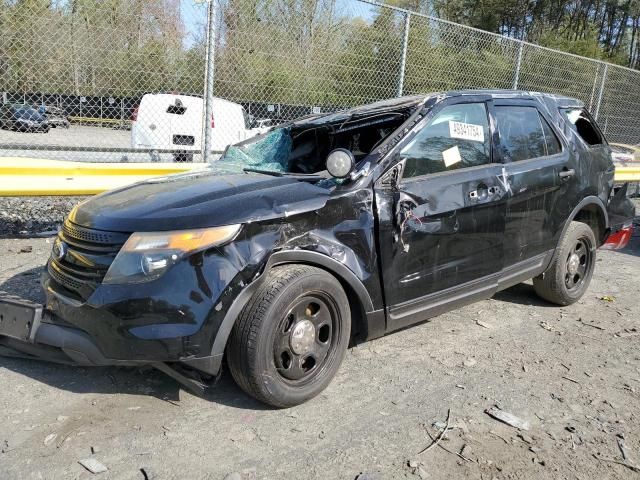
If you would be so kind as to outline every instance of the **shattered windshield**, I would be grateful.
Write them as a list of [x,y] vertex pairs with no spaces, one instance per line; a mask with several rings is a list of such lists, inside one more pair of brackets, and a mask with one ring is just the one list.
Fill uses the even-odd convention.
[[235,145],[229,146],[220,161],[226,163],[226,166],[236,165],[240,168],[258,168],[266,171],[281,172],[286,172],[289,157],[293,143],[289,128],[276,128],[255,141],[245,142]]
[[408,98],[391,100],[332,114],[304,118],[272,129],[266,133],[229,147],[217,163],[219,168],[283,175],[293,175],[301,177],[313,177],[317,180],[328,177],[326,170],[326,160],[330,152],[338,148],[350,150],[357,163],[368,156],[405,122],[421,103],[415,98]]

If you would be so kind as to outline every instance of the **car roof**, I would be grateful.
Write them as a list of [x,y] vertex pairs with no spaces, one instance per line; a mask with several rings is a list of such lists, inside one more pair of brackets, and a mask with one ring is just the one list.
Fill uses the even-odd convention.
[[333,113],[316,114],[304,117],[295,122],[308,124],[332,122],[355,116],[380,113],[397,109],[408,108],[426,103],[429,99],[436,98],[440,101],[450,98],[464,96],[487,96],[497,99],[531,99],[539,101],[553,115],[555,109],[566,107],[581,107],[585,106],[580,100],[562,95],[521,90],[497,89],[472,89],[437,92],[392,98],[350,108]]

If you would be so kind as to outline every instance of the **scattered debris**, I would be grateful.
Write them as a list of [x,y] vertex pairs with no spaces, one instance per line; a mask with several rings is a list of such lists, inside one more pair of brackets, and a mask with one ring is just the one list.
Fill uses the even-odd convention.
[[57,433],[52,433],[48,435],[47,436],[44,440],[44,445],[47,446],[54,442],[58,436]]
[[156,476],[153,470],[147,467],[143,467],[139,469],[142,474],[144,479],[145,480],[152,480],[156,478]]
[[80,461],[78,463],[86,469],[93,474],[97,474],[102,473],[108,471],[107,467],[94,458],[88,458]]
[[476,360],[472,358],[469,358],[463,361],[463,366],[468,367],[476,366],[477,362]]
[[489,329],[493,328],[492,326],[480,320],[476,320],[475,323],[480,326],[484,328]]
[[448,429],[449,429],[450,417],[450,410],[449,408],[447,415],[445,427],[441,429],[440,433],[438,435],[435,440],[433,440],[431,444],[424,449],[422,451],[418,452],[418,455],[425,453],[431,449],[432,448],[439,444],[446,434]]
[[539,325],[546,330],[550,331],[551,332],[555,331],[552,326],[547,323],[548,322],[542,321],[541,321]]
[[603,331],[607,330],[606,329],[597,325],[584,321],[581,317],[577,320],[583,325],[586,326]]
[[377,476],[376,478],[374,475],[367,473],[361,473],[356,476],[355,480],[377,480]]
[[614,302],[615,300],[615,296],[609,295],[603,295],[605,296],[601,296],[599,299],[606,302]]
[[422,466],[419,466],[415,469],[414,474],[417,475],[420,479],[425,480],[429,478],[429,474],[427,472]]
[[530,436],[524,433],[520,432],[517,435],[522,441],[530,445],[531,445],[534,443],[534,439]]
[[456,386],[455,384],[456,388],[462,389],[466,389],[466,387],[465,386],[460,384],[456,384]]
[[528,430],[530,426],[528,422],[519,418],[514,415],[509,413],[502,410],[496,406],[486,409],[485,412],[490,416],[517,429]]
[[91,446],[90,449],[92,454],[96,454],[100,452],[100,448],[96,446]]
[[17,252],[20,253],[30,253],[33,251],[33,247],[30,245],[28,245],[23,247]]
[[632,464],[625,461],[621,461],[614,459],[602,457],[596,454],[593,454],[594,458],[595,458],[601,461],[618,464],[623,466],[635,472],[640,473],[640,467]]
[[618,434],[617,439],[616,437],[618,447],[622,455],[623,460],[627,461],[631,461],[630,460],[626,447],[624,443],[624,438],[622,434]]
[[505,444],[509,444],[510,442],[500,435],[494,431],[492,430],[490,430],[489,433],[493,435],[502,440]]
[[578,384],[580,384],[580,382],[579,381],[567,376],[562,376],[562,378],[571,382]]

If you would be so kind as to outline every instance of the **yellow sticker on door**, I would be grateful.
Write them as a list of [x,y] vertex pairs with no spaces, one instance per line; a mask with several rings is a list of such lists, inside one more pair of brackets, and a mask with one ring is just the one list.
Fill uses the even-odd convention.
[[460,139],[480,142],[484,142],[484,130],[482,125],[477,125],[454,121],[449,121],[449,125],[450,137]]

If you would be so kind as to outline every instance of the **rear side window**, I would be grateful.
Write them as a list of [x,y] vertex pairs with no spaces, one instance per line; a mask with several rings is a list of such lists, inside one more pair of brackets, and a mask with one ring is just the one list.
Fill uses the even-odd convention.
[[590,115],[585,109],[573,108],[575,109],[563,109],[562,111],[567,119],[570,127],[576,133],[589,145],[593,146],[603,144],[603,138]]
[[490,163],[490,133],[485,103],[469,103],[452,105],[443,108],[412,140],[401,152],[401,157],[406,160],[403,177],[413,177]]
[[547,121],[543,118],[535,107],[519,106],[496,106],[496,119],[503,155],[512,162],[521,161],[546,156],[554,155],[561,152],[561,144]]
[[166,112],[170,114],[179,115],[184,115],[186,111],[186,107],[185,107],[180,99],[176,99],[174,104],[170,104],[167,108]]

